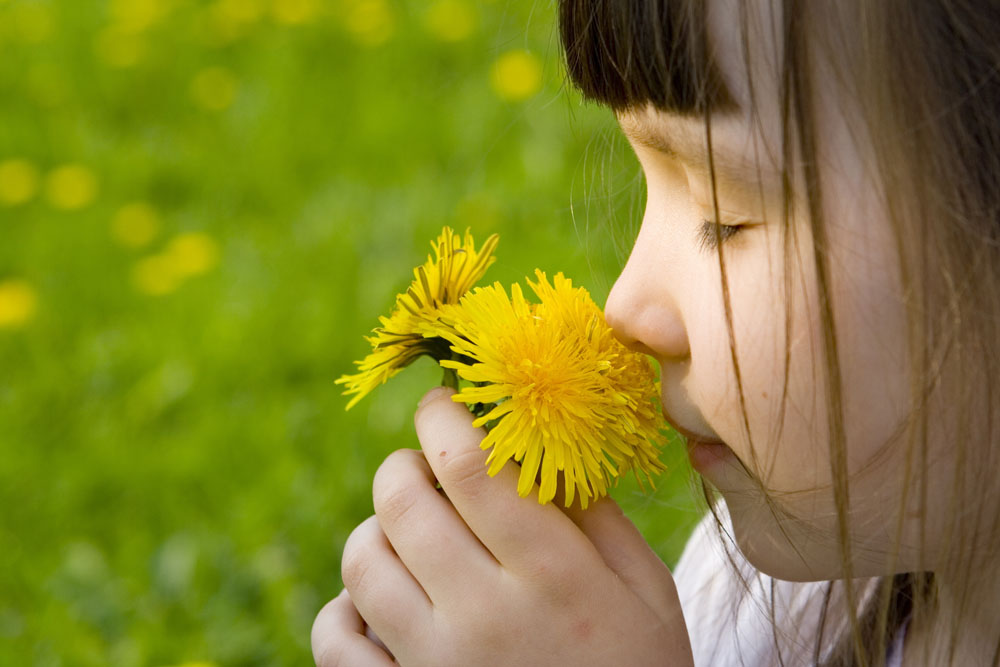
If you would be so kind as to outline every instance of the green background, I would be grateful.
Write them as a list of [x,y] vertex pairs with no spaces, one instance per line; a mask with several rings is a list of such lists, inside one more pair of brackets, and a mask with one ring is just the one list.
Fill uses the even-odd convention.
[[[508,283],[539,269],[565,272],[603,301],[635,233],[643,196],[638,170],[608,111],[583,104],[563,78],[552,4],[547,0],[221,0],[0,0],[0,179],[0,397],[0,665],[309,664],[309,630],[316,611],[340,590],[339,555],[351,528],[371,513],[370,482],[379,462],[395,448],[416,446],[411,417],[420,395],[440,377],[430,364],[417,364],[347,413],[335,379],[367,352],[363,336],[388,309],[444,224],[472,231],[478,240],[499,232],[498,260],[486,277]],[[624,482],[614,493],[666,561],[674,561],[697,514],[680,446],[672,442],[664,458],[672,466],[653,495]]]

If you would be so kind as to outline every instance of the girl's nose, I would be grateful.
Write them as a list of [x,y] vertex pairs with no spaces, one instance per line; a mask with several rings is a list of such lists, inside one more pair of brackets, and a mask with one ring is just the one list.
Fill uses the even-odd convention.
[[669,288],[669,272],[664,270],[663,261],[658,261],[655,251],[643,248],[641,234],[624,269],[613,287],[606,304],[605,317],[619,339],[630,348],[653,356],[660,361],[686,358],[690,352],[686,330],[678,308]]

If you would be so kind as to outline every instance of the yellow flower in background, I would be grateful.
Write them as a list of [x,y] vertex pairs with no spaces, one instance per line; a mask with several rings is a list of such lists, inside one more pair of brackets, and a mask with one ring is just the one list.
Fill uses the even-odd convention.
[[238,83],[234,74],[228,69],[221,67],[210,67],[199,72],[192,81],[190,88],[190,95],[196,105],[206,110],[218,112],[223,111],[230,107],[234,101],[238,90]]
[[478,20],[474,8],[464,0],[438,0],[428,10],[425,16],[425,24],[428,31],[439,40],[447,42],[456,42],[465,39],[471,35],[475,29]]
[[68,211],[81,209],[93,203],[97,196],[99,187],[97,176],[92,170],[85,166],[76,164],[69,164],[57,168],[48,175],[46,189],[49,201],[55,208]]
[[414,281],[406,292],[397,296],[395,306],[389,317],[379,317],[381,326],[373,330],[373,335],[365,338],[372,345],[372,352],[361,361],[355,362],[359,373],[339,377],[335,383],[347,385],[344,395],[354,395],[347,406],[348,410],[376,387],[382,384],[422,355],[427,355],[439,360],[450,355],[447,344],[439,333],[442,306],[456,304],[481,277],[495,260],[493,253],[498,241],[497,235],[491,235],[477,252],[472,235],[467,231],[463,239],[456,235],[451,228],[445,227],[435,243],[431,243],[435,256],[429,256],[424,264],[414,269]]
[[384,43],[390,39],[394,31],[395,25],[395,16],[386,0],[350,0],[347,4],[346,27],[358,41],[367,46],[377,46]]
[[179,288],[186,279],[209,271],[218,264],[220,254],[217,242],[209,235],[199,232],[190,232],[179,235],[170,241],[165,249],[161,252],[138,261],[133,268],[132,281],[137,290],[148,295],[157,296],[168,294]]
[[39,186],[40,175],[38,168],[33,164],[23,159],[11,159],[0,162],[0,205],[9,206],[14,206],[26,203],[36,196]]
[[179,235],[171,240],[164,252],[164,256],[178,276],[184,278],[204,273],[215,267],[219,260],[219,250],[218,245],[212,237],[204,233],[198,232],[192,232]]
[[264,7],[261,0],[218,0],[213,7],[213,11],[219,16],[233,23],[242,23],[247,24],[256,22],[261,18],[264,12]]
[[169,0],[111,0],[110,6],[111,24],[103,28],[97,35],[94,41],[94,51],[98,58],[108,66],[116,68],[127,68],[136,66],[146,57],[148,49],[147,38],[144,33],[163,21],[173,8],[173,2]]
[[219,0],[203,10],[200,16],[200,30],[202,38],[211,45],[220,46],[231,42],[247,34],[260,20],[264,13],[264,7],[261,0]]
[[139,32],[147,30],[163,20],[172,9],[172,2],[165,0],[111,0],[110,7],[111,16],[118,29],[123,32]]
[[139,260],[133,267],[131,276],[133,284],[139,292],[153,296],[161,296],[175,291],[183,282],[183,278],[177,272],[167,256],[159,254]]
[[558,273],[550,284],[544,273],[536,271],[537,283],[528,282],[541,303],[528,303],[519,285],[512,285],[510,297],[499,284],[479,289],[462,299],[460,306],[447,309],[443,319],[454,329],[440,329],[461,360],[441,360],[441,366],[456,370],[460,378],[472,383],[452,398],[481,412],[474,425],[490,427],[481,447],[490,450],[487,473],[494,476],[510,460],[521,463],[518,492],[525,497],[539,481],[539,503],[552,501],[562,478],[567,508],[578,493],[584,509],[591,498],[600,498],[622,472],[632,469],[650,481],[664,466],[657,460],[662,419],[657,408],[657,391],[654,368],[646,357],[628,349],[617,340],[589,293]]
[[512,102],[522,101],[533,96],[541,89],[542,81],[542,64],[536,56],[526,50],[514,50],[502,54],[493,65],[490,79],[493,90],[501,99]]
[[12,329],[21,327],[33,318],[37,307],[37,293],[35,289],[29,282],[19,279],[8,279],[0,282],[0,329]]
[[121,245],[130,248],[139,248],[147,245],[154,240],[161,227],[160,217],[156,210],[146,202],[132,202],[120,208],[111,221],[111,235]]
[[321,7],[319,0],[274,0],[272,7],[272,14],[276,22],[287,25],[301,25],[316,19],[320,13]]

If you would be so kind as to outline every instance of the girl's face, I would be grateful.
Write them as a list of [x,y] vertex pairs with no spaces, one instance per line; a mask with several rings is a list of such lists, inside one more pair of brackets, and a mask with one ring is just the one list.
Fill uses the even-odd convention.
[[[713,202],[704,120],[645,109],[619,115],[620,123],[640,161],[647,183],[647,204],[637,242],[607,302],[606,317],[622,339],[659,359],[662,371],[662,403],[668,419],[688,438],[691,463],[725,496],[740,550],[762,571],[787,579],[829,579],[841,573],[831,467],[827,375],[824,348],[829,342],[820,318],[823,308],[803,185],[796,182],[786,227],[779,171],[781,150],[775,54],[750,54],[758,116],[752,120],[737,10],[719,3],[710,8],[710,32],[717,64],[739,109],[711,116],[711,132],[716,188]],[[899,442],[909,402],[906,320],[894,237],[878,192],[871,158],[849,120],[855,113],[820,72],[814,74],[814,89],[821,90],[816,121],[826,239],[824,251],[831,275],[829,289],[840,372],[856,575],[882,573],[894,543],[900,508],[904,445]],[[719,214],[724,273],[714,243],[715,204]],[[774,44],[773,35],[751,35],[751,44]],[[732,329],[728,330],[723,284],[727,285]],[[904,524],[904,543],[917,527]]]

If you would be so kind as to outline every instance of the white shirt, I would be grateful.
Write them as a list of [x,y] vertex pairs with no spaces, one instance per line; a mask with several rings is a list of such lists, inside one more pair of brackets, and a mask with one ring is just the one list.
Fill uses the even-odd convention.
[[[713,516],[709,513],[698,525],[687,544],[674,574],[691,641],[696,667],[769,667],[782,664],[788,667],[815,664],[816,641],[824,600],[829,589],[829,582],[790,582],[774,579],[757,571],[725,537],[720,539]],[[824,659],[849,630],[846,618],[836,610],[844,609],[843,584],[834,586],[823,633],[824,639],[819,658]],[[900,667],[902,660],[902,632],[890,648],[886,663],[887,667]],[[862,605],[875,593],[876,580],[858,580],[856,593]],[[724,527],[729,528],[724,506],[719,505]],[[775,621],[772,625],[770,608],[773,604]]]

